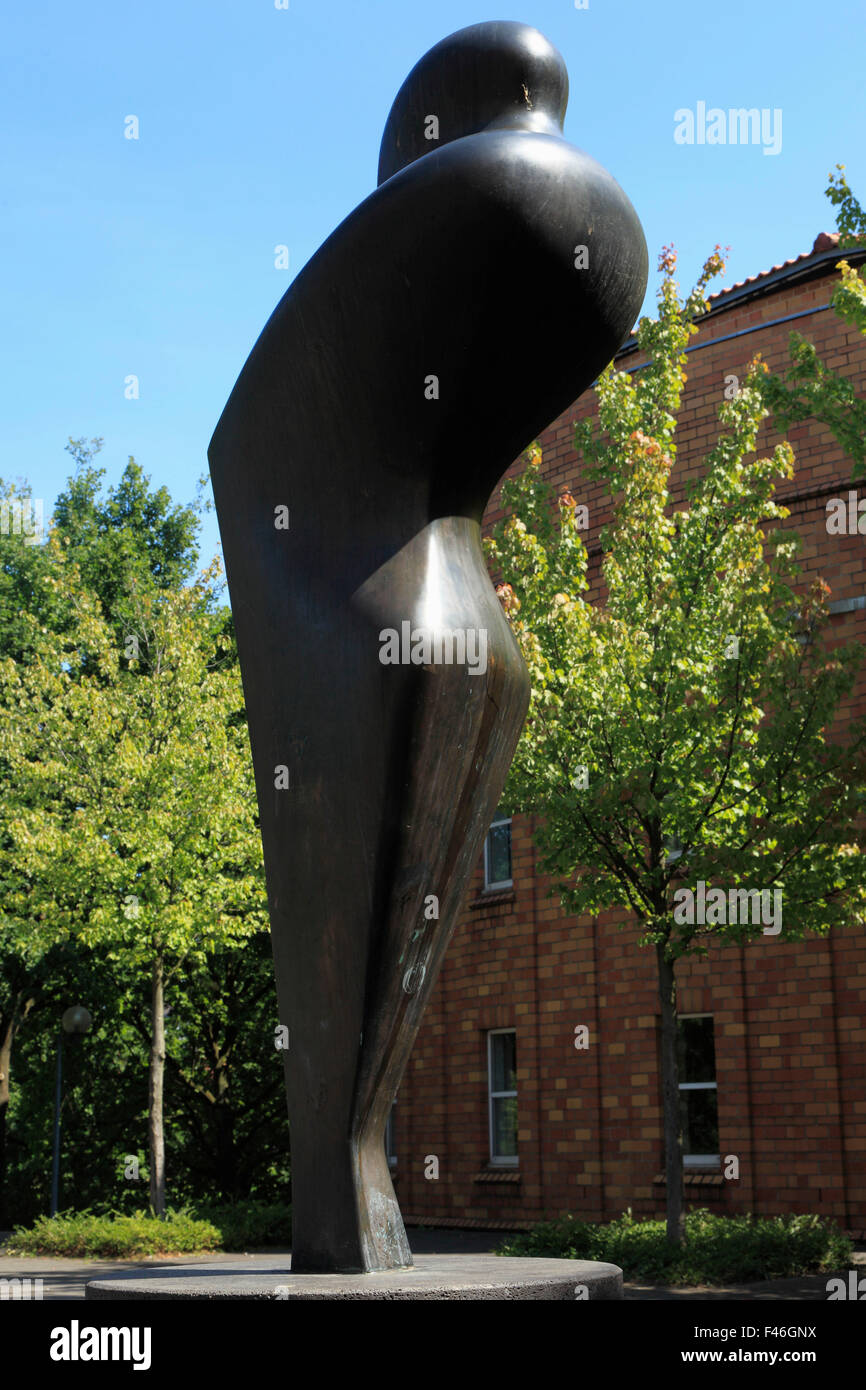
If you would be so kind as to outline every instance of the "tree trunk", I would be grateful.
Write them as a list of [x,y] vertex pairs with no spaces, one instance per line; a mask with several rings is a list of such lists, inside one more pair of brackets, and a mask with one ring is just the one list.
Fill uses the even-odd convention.
[[153,961],[152,972],[151,1042],[149,1077],[149,1117],[150,1187],[150,1204],[154,1214],[161,1218],[165,1216],[165,1166],[163,1104],[165,1058],[165,1025],[164,968],[162,955],[158,954]]
[[239,1179],[234,1128],[235,1117],[231,1104],[226,1055],[219,1055],[219,1047],[214,1045],[216,1103],[214,1107],[214,1114],[216,1149],[217,1189],[225,1200],[234,1201],[238,1198]]
[[5,1224],[7,1220],[5,1193],[5,1186],[7,1163],[7,1118],[10,1095],[10,1078],[11,1058],[15,1027],[12,1015],[0,1019],[0,1223]]
[[664,942],[656,945],[659,995],[661,1010],[661,1060],[665,1157],[666,1203],[666,1232],[668,1240],[678,1245],[684,1242],[682,1133],[677,1042],[677,1001],[674,963],[666,959]]

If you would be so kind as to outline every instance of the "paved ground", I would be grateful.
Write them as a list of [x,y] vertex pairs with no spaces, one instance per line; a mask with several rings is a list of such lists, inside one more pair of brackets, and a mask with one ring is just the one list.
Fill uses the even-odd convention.
[[[255,1252],[242,1256],[236,1254],[166,1257],[126,1261],[6,1257],[0,1249],[0,1277],[41,1277],[43,1281],[43,1298],[58,1300],[83,1299],[85,1283],[90,1279],[133,1270],[144,1271],[184,1264],[227,1262],[237,1265],[240,1258],[252,1259]],[[820,1275],[723,1287],[672,1288],[634,1283],[625,1284],[625,1301],[708,1301],[743,1300],[790,1301],[827,1301],[827,1276]],[[409,1229],[410,1244],[415,1254],[479,1254],[493,1251],[504,1238],[503,1232]],[[859,1249],[854,1258],[855,1265],[866,1274],[866,1249]],[[262,1252],[272,1256],[281,1252],[270,1249]],[[838,1272],[845,1278],[847,1270]]]

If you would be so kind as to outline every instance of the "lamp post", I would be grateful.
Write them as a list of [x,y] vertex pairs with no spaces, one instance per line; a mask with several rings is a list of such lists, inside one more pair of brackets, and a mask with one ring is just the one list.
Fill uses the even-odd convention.
[[58,1034],[56,1072],[55,1106],[53,1146],[53,1163],[50,1217],[56,1216],[58,1208],[59,1190],[61,1106],[62,1082],[62,1062],[64,1033],[74,1036],[84,1035],[91,1026],[91,1014],[81,1006],[72,1006],[64,1012]]

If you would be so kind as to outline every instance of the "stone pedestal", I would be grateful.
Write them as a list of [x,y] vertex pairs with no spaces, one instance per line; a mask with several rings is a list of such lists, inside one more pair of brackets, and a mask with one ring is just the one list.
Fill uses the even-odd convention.
[[622,1300],[622,1271],[612,1264],[572,1260],[501,1257],[490,1255],[418,1255],[411,1269],[361,1274],[292,1275],[289,1256],[258,1256],[232,1263],[177,1266],[148,1274],[135,1271],[114,1277],[92,1280],[86,1286],[85,1297],[90,1300],[134,1300],[235,1299],[337,1301],[374,1300]]

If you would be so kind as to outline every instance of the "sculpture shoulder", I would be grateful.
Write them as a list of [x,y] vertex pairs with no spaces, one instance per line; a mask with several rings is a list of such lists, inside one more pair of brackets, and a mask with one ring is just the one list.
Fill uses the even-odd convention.
[[[393,274],[398,257],[420,256],[464,261],[475,246],[525,226],[546,240],[563,230],[570,236],[603,213],[608,219],[608,235],[643,243],[641,227],[630,201],[611,175],[589,155],[560,137],[531,131],[498,129],[458,139],[405,167],[373,192],[331,235],[295,282],[294,292],[304,293],[307,281],[321,274],[329,276],[339,261],[376,249],[365,262],[365,272]],[[545,252],[544,245],[526,250],[526,269]],[[461,234],[461,243],[437,241],[445,228]],[[384,245],[378,243],[383,234],[389,238]]]
[[[401,326],[424,323],[427,336],[435,336],[436,321],[457,336],[465,319],[477,320],[502,297],[504,288],[530,304],[535,294],[551,298],[565,316],[595,281],[605,284],[615,263],[622,293],[639,304],[646,278],[646,250],[636,213],[617,183],[592,158],[563,139],[535,132],[494,130],[457,139],[409,165],[382,184],[343,221],[309,261],[278,304],[254,348],[232,395],[260,392],[272,363],[292,361],[302,377],[307,366],[327,375],[352,366],[357,373],[375,356],[380,342],[401,337]],[[598,255],[580,284],[575,280],[574,249],[579,244],[592,246],[595,236]],[[622,332],[631,328],[633,307],[627,308]]]

